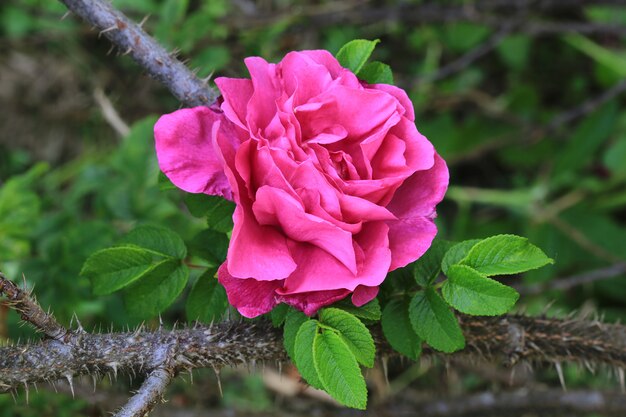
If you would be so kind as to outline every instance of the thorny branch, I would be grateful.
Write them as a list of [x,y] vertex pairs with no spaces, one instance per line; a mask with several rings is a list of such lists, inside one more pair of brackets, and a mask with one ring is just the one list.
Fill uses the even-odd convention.
[[138,25],[130,20],[122,13],[114,8],[108,1],[96,0],[60,0],[67,8],[78,15],[97,29],[125,54],[129,54],[151,76],[167,87],[176,98],[187,106],[210,105],[217,97],[217,92],[207,87],[206,83],[198,78],[182,63],[175,58],[150,36]]
[[[281,332],[267,323],[230,323],[173,330],[159,329],[150,331],[140,328],[133,332],[113,333],[91,333],[77,332],[73,338],[46,339],[38,343],[0,348],[0,392],[8,392],[40,382],[66,379],[71,382],[75,376],[90,375],[94,377],[122,372],[148,376],[140,390],[120,412],[119,416],[140,416],[158,402],[170,380],[181,371],[202,368],[219,369],[226,366],[286,360]],[[579,362],[591,368],[604,364],[615,368],[623,381],[623,370],[626,366],[626,326],[570,319],[536,318],[514,315],[500,317],[461,317],[460,321],[467,341],[466,349],[457,354],[511,365],[521,362],[547,362],[556,364],[559,370],[561,362]],[[374,329],[379,355],[390,355],[391,350],[378,331]],[[2,277],[0,287],[5,294],[13,294],[14,284]],[[22,302],[29,305],[37,304],[22,292]],[[425,355],[437,354],[432,351],[425,351]]]

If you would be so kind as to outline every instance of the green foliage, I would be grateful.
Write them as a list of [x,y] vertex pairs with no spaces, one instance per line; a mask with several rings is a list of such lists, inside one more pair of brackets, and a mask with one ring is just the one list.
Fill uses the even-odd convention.
[[[461,264],[466,265],[487,276],[497,275],[516,274],[541,267],[554,262],[549,258],[537,247],[529,243],[527,239],[518,236],[510,235],[498,235],[483,240],[471,246],[466,256],[460,260]],[[448,267],[447,275],[453,274]]]
[[186,245],[177,234],[163,227],[144,225],[133,230],[122,240],[118,246],[101,250],[90,256],[85,263],[81,273],[92,281],[95,295],[108,294],[124,288],[124,299],[128,312],[135,317],[144,318],[155,316],[167,308],[184,289],[188,279],[189,271],[182,263],[187,253]]
[[409,316],[408,305],[402,301],[398,300],[393,300],[385,306],[382,314],[381,323],[385,337],[394,349],[404,355],[414,360],[418,359],[422,350],[422,341],[417,335],[413,329]]
[[363,39],[351,40],[346,44],[337,52],[336,57],[340,64],[344,67],[349,69],[354,73],[358,75],[361,70],[373,52],[376,45],[380,40],[371,41]]
[[186,313],[188,320],[192,321],[197,320],[201,322],[210,323],[217,321],[222,317],[228,306],[228,302],[225,290],[218,282],[215,277],[216,269],[208,269],[195,282],[188,296],[186,306]]
[[435,239],[426,253],[413,264],[413,272],[416,282],[420,285],[424,287],[430,286],[440,273],[442,268],[442,262],[444,257],[453,244],[452,242],[446,241],[439,239]]
[[315,364],[313,349],[316,340],[319,335],[319,323],[315,320],[306,320],[299,328],[295,339],[294,354],[293,359],[302,377],[312,386],[319,389],[324,389],[324,385],[320,380]]
[[374,365],[375,349],[374,342],[368,330],[358,318],[351,314],[343,310],[335,308],[324,308],[319,314],[319,319],[322,324],[328,326],[336,331],[349,348],[358,362],[363,365],[370,368]]
[[448,278],[444,283],[441,290],[444,298],[447,303],[462,313],[474,315],[486,315],[491,316],[504,314],[510,310],[518,299],[519,295],[514,289],[487,277],[478,271],[466,265],[452,265],[448,271]]
[[371,321],[376,321],[380,319],[381,315],[381,310],[380,305],[378,299],[373,300],[360,307],[356,307],[349,299],[345,299],[333,305],[338,308],[339,308],[361,319]]
[[394,84],[393,77],[391,68],[386,64],[376,61],[364,64],[358,74],[359,78],[366,81],[371,84],[381,83],[388,84]]
[[313,358],[316,372],[326,391],[339,402],[347,406],[359,409],[365,409],[367,402],[367,391],[364,379],[354,355],[343,339],[333,331],[326,331],[316,335],[313,347]]
[[409,317],[413,328],[417,335],[435,349],[445,352],[450,353],[464,348],[465,342],[463,335],[457,320],[449,307],[437,292],[431,288],[428,288],[415,294],[410,303],[409,308]]

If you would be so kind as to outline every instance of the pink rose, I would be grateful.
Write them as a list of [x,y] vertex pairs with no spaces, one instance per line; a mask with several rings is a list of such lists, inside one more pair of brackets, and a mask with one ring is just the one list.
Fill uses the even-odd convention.
[[388,272],[418,259],[429,247],[437,231],[433,221],[436,205],[442,200],[448,184],[448,169],[430,142],[415,128],[413,107],[405,92],[391,85],[363,83],[325,50],[289,52],[279,64],[270,64],[258,56],[245,59],[252,79],[219,78],[215,80],[223,96],[210,108],[202,107],[180,110],[161,117],[155,126],[156,150],[161,169],[175,185],[188,192],[220,195],[235,202],[234,225],[226,262],[219,268],[218,279],[225,288],[230,302],[243,316],[254,317],[268,312],[281,301],[312,315],[322,307],[352,294],[352,302],[358,307],[373,299]]

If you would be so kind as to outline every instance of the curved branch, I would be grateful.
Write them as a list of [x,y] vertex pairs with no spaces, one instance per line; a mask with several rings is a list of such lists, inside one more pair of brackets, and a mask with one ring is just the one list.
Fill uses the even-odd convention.
[[139,390],[113,417],[142,417],[148,414],[159,401],[161,401],[165,391],[170,382],[175,376],[173,372],[165,368],[157,368],[149,374]]
[[187,106],[211,105],[219,94],[194,75],[186,66],[171,55],[139,26],[113,7],[108,1],[98,0],[60,0],[67,8],[88,22],[96,28],[125,54],[127,53],[154,78],[166,86],[175,97]]

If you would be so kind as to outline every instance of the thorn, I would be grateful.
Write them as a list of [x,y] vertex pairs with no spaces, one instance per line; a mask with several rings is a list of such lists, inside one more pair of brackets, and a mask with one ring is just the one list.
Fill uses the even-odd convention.
[[161,330],[163,326],[163,322],[161,314],[159,313],[158,317],[159,319],[159,330]]
[[384,378],[388,389],[390,386],[390,385],[388,377],[388,359],[386,356],[381,359],[381,362]]
[[223,398],[223,392],[221,382],[220,372],[219,369],[214,366],[213,365],[213,370],[214,370],[217,381],[219,393],[221,398]]
[[73,398],[75,398],[75,396],[73,384],[73,378],[71,374],[66,374],[65,376],[68,382],[72,395]]
[[24,381],[23,383],[24,385],[26,400],[26,404],[29,405],[29,388],[27,382]]
[[210,83],[209,82],[212,78],[214,74],[214,71],[213,71],[206,77],[201,79],[201,82],[206,85],[206,84]]
[[119,29],[117,27],[117,25],[112,25],[114,26],[109,27],[105,29],[104,29],[98,33],[98,38],[99,38],[104,34],[111,31]]
[[617,371],[618,378],[619,380],[620,386],[622,393],[626,393],[626,381],[624,368],[618,368]]
[[561,364],[562,363],[556,362],[555,363],[555,368],[556,368],[560,383],[562,387],[563,391],[567,391],[567,386],[566,388],[565,381],[563,371]]
[[122,52],[122,56],[128,55],[133,50],[132,47],[129,47],[123,54]]
[[143,29],[143,26],[147,21],[150,17],[151,15],[149,14],[145,16],[138,25],[139,27]]
[[72,13],[69,10],[67,11],[61,16],[60,20],[64,20]]

